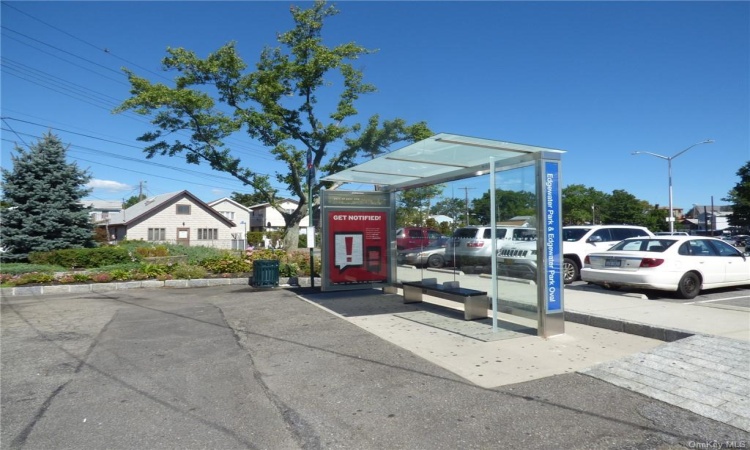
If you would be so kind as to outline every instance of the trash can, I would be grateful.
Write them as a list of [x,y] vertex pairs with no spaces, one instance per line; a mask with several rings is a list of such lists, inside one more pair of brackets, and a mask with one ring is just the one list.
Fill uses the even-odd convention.
[[253,263],[253,275],[250,281],[250,285],[256,287],[273,287],[279,285],[279,260],[255,260]]

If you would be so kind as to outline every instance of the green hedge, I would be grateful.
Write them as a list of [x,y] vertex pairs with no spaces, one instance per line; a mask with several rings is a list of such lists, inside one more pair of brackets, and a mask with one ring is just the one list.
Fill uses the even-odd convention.
[[66,249],[47,252],[35,252],[29,254],[29,262],[32,264],[53,265],[71,268],[97,268],[102,266],[126,263],[135,261],[141,258],[137,254],[130,252],[124,248],[111,246],[89,249]]

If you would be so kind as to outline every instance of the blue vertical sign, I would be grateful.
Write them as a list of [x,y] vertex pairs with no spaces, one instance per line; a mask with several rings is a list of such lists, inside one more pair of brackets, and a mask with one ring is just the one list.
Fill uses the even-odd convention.
[[561,229],[559,183],[559,162],[544,162],[545,210],[545,240],[544,244],[545,252],[545,291],[547,312],[562,312],[562,255],[561,248],[562,244],[560,235]]

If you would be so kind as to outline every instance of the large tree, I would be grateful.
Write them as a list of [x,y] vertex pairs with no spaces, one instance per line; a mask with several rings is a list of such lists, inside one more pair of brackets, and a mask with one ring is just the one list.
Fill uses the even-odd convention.
[[66,148],[56,136],[48,133],[27,149],[16,146],[17,155],[12,156],[13,170],[2,169],[2,179],[3,201],[9,205],[3,212],[0,234],[1,245],[7,250],[2,259],[10,261],[25,261],[30,252],[47,251],[59,249],[93,247],[93,226],[82,200],[91,191],[84,186],[91,178],[87,171],[81,169],[74,163],[66,163]]
[[732,206],[732,213],[728,219],[729,224],[734,227],[738,227],[750,229],[750,160],[736,172],[741,179],[729,193],[727,197],[721,200],[730,202]]
[[[189,163],[207,162],[213,169],[228,173],[249,186],[282,214],[286,222],[285,248],[297,248],[298,226],[314,199],[308,196],[308,186],[314,198],[322,184],[309,174],[326,163],[324,171],[340,170],[353,164],[358,153],[352,149],[345,158],[331,161],[330,146],[358,129],[359,125],[346,122],[358,113],[354,103],[361,95],[375,92],[375,87],[363,82],[363,74],[352,62],[371,51],[352,42],[332,47],[324,46],[322,35],[325,20],[339,12],[334,7],[318,0],[308,9],[291,6],[294,28],[277,36],[279,47],[263,49],[253,72],[246,73],[247,65],[239,55],[233,43],[228,43],[204,59],[184,48],[168,48],[163,68],[177,72],[173,87],[152,83],[126,69],[133,95],[115,110],[121,112],[130,110],[150,117],[156,129],[138,138],[149,143],[145,150],[147,156],[184,154]],[[243,163],[226,144],[226,137],[242,131],[264,144],[285,167],[272,176],[299,200],[296,210],[288,211],[281,208],[270,177]],[[191,135],[187,141],[175,137],[185,130]]]
[[573,184],[563,188],[561,193],[563,220],[564,225],[578,225],[595,222],[598,224],[604,223],[602,214],[602,210],[606,209],[606,205],[609,201],[609,195],[596,189],[579,184]]
[[[514,191],[497,189],[495,195],[496,217],[496,222],[506,221],[517,216],[535,216],[536,198],[533,192],[523,191]],[[472,212],[476,217],[480,224],[489,224],[491,219],[490,192],[488,191],[472,202]]]
[[265,198],[260,194],[256,192],[254,193],[246,193],[232,192],[231,199],[247,207],[254,206],[266,202]]
[[398,227],[409,226],[422,226],[426,224],[430,209],[432,200],[441,194],[445,186],[441,184],[409,189],[399,192],[397,203],[396,218],[396,222]]

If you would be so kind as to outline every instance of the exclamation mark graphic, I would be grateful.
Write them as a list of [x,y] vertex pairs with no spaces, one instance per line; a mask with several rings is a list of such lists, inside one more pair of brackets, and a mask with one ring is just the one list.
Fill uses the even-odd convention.
[[353,237],[345,237],[346,257],[346,261],[348,262],[352,262],[352,253],[353,241]]

